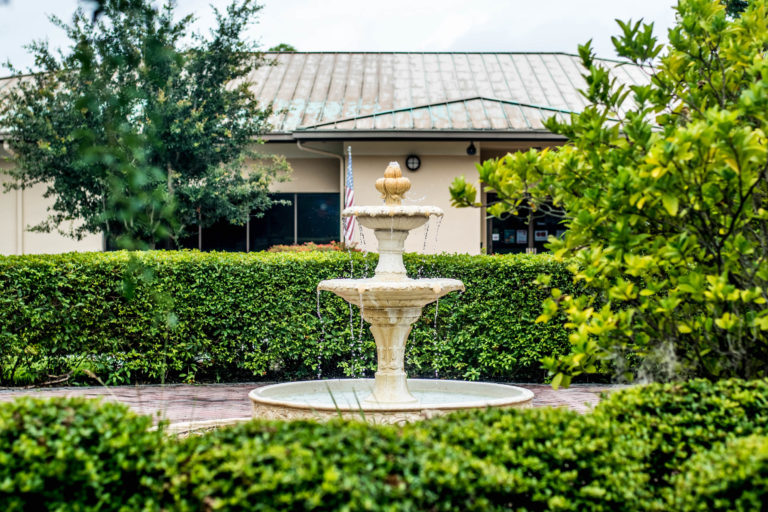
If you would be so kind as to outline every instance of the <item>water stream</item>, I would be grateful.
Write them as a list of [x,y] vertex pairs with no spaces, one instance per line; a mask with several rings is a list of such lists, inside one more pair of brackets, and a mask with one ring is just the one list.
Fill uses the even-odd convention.
[[438,216],[436,220],[436,225],[434,239],[434,244],[435,252],[437,252],[437,246],[439,233],[441,225],[443,220],[443,216]]
[[435,305],[435,311],[433,328],[434,330],[433,340],[433,344],[435,351],[435,362],[436,360],[434,375],[435,373],[435,378],[439,378],[439,372],[437,368],[437,361],[439,360],[438,356],[441,351],[438,336],[437,324],[438,320],[440,298],[438,295]]
[[363,340],[362,340],[364,329],[364,310],[363,293],[361,289],[359,292],[360,308],[360,325],[358,331],[358,337],[355,349],[356,353],[355,359],[356,363],[354,370],[354,376],[357,376],[357,369],[359,366],[361,373],[360,377],[365,376],[365,367],[362,360],[363,354]]
[[370,270],[370,266],[368,260],[368,254],[369,252],[365,240],[364,231],[361,225],[359,230],[360,236],[360,244],[364,263],[363,272],[363,278],[367,278]]
[[324,324],[322,317],[320,305],[320,296],[321,292],[319,289],[315,292],[317,293],[316,300],[317,307],[316,308],[317,316],[320,323],[321,329],[321,335],[318,341],[317,371],[317,378],[318,380],[322,378],[322,352],[324,347],[326,335]]

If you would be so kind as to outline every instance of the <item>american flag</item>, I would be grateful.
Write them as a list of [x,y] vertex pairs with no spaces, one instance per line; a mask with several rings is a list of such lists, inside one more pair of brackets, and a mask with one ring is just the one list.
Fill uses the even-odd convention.
[[[345,209],[354,206],[354,190],[352,164],[351,146],[348,146],[348,152],[347,167],[345,185]],[[354,216],[349,216],[344,219],[344,240],[346,245],[350,245],[353,243],[353,239],[355,224],[355,220]]]

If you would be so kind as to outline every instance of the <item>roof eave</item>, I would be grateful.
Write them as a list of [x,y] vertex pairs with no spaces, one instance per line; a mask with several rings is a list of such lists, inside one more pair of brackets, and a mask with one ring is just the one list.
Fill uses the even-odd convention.
[[296,131],[289,133],[273,133],[265,134],[260,138],[266,142],[294,142],[298,140],[327,141],[352,140],[369,141],[386,141],[401,140],[424,141],[482,141],[486,140],[499,141],[566,141],[565,137],[543,130],[495,131],[452,130],[433,131],[413,130],[309,130],[307,131]]

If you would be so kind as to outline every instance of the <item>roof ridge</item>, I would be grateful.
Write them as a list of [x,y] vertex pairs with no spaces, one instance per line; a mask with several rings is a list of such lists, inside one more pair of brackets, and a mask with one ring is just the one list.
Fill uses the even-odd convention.
[[[490,55],[562,55],[574,57],[579,57],[578,53],[563,51],[473,51],[469,50],[457,51],[399,51],[377,50],[358,50],[354,51],[344,50],[311,50],[309,51],[294,51],[286,52],[268,51],[258,52],[265,54],[366,54],[401,54],[405,55],[409,54],[424,55],[450,55],[467,54]],[[614,58],[602,57],[596,56],[595,59],[605,61],[631,64],[631,62]]]
[[[311,51],[306,51],[284,52],[270,51],[252,52],[255,54],[273,55],[288,54],[378,54],[403,55],[413,54],[416,55],[456,55],[461,54],[468,55],[472,54],[477,55],[560,55],[574,57],[580,56],[576,53],[561,51],[349,51],[327,50],[315,50]],[[45,73],[44,71],[22,72],[23,73],[0,76],[0,81]],[[618,63],[619,64],[632,64],[631,62],[614,58],[599,57],[595,57],[596,60]]]
[[309,130],[324,126],[370,118],[378,116],[395,114],[401,112],[433,107],[434,106],[445,105],[470,101],[488,101],[528,108],[567,114],[577,113],[574,111],[553,107],[502,99],[483,96],[473,96],[462,98],[430,103],[379,111],[364,115],[347,117],[310,125],[299,126],[295,130]]

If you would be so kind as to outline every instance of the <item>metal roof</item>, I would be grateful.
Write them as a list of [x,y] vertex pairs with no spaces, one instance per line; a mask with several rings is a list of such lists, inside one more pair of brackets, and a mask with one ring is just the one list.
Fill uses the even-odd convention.
[[[401,133],[410,135],[459,132],[503,134],[546,132],[542,121],[553,115],[561,116],[582,110],[587,102],[577,90],[586,88],[579,56],[562,53],[443,53],[298,52],[268,54],[274,65],[260,67],[251,76],[257,96],[262,103],[272,103],[276,112],[270,119],[273,134],[291,134],[291,138],[315,138],[321,133],[325,135],[364,133],[371,136]],[[601,60],[618,82],[630,85],[648,83],[647,75],[639,67],[608,60]]]
[[[568,53],[410,52],[293,52],[265,54],[272,65],[261,66],[248,77],[259,101],[263,105],[272,104],[275,112],[270,118],[271,129],[265,138],[275,140],[314,139],[459,138],[557,138],[544,128],[543,121],[553,115],[561,117],[582,110],[587,102],[577,90],[586,88],[579,57]],[[600,59],[618,82],[630,85],[648,83],[648,75],[637,66],[616,61]],[[0,91],[13,85],[24,76],[0,79]]]

